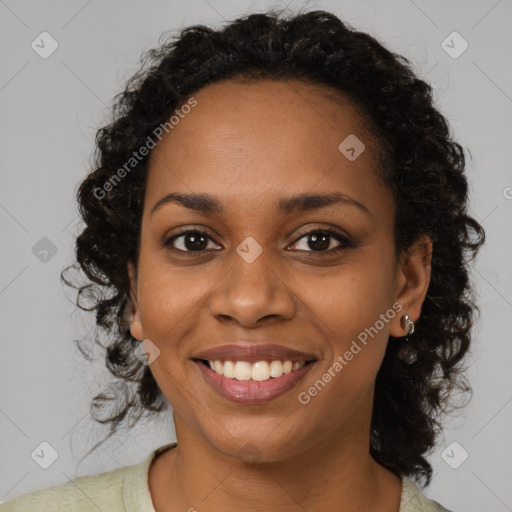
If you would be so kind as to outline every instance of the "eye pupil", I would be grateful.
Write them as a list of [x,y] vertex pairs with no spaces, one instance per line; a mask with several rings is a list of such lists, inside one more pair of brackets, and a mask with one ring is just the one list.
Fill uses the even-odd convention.
[[[328,249],[330,236],[329,234],[324,233],[316,234],[309,234],[308,246],[315,251]],[[313,245],[310,245],[312,241]]]
[[184,235],[184,244],[187,250],[195,251],[199,251],[205,249],[207,245],[207,237],[201,234],[191,233]]

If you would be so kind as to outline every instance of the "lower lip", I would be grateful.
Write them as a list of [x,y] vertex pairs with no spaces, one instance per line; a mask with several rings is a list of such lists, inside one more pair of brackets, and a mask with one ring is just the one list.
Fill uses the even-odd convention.
[[276,378],[272,377],[266,381],[240,380],[227,378],[220,375],[214,371],[202,361],[196,361],[197,366],[199,367],[205,380],[211,385],[214,390],[222,396],[232,401],[244,403],[253,403],[268,402],[281,396],[293,388],[301,378],[308,373],[315,363],[313,362],[306,364],[301,368]]

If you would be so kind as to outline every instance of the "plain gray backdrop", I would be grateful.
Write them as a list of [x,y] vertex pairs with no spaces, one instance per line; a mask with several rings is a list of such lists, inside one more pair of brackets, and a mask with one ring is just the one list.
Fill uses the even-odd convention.
[[[77,311],[70,301],[75,296],[59,282],[61,269],[73,262],[74,239],[80,228],[74,197],[75,189],[88,171],[95,132],[102,125],[113,96],[121,90],[124,81],[138,69],[141,52],[156,46],[160,35],[197,22],[217,26],[240,15],[286,4],[267,1],[201,0],[109,1],[88,0],[54,1],[0,0],[0,33],[2,65],[0,69],[1,145],[0,223],[2,236],[0,279],[0,305],[2,345],[0,364],[0,502],[33,490],[66,482],[79,475],[101,472],[142,461],[154,448],[176,439],[169,414],[116,436],[78,465],[79,460],[93,444],[107,433],[88,417],[89,402],[108,378],[103,361],[89,363],[78,353],[72,340],[87,334],[93,327],[93,316]],[[510,319],[512,315],[512,177],[510,153],[512,142],[511,0],[453,1],[392,0],[383,2],[364,0],[303,2],[289,1],[290,8],[325,9],[380,40],[386,47],[411,59],[418,74],[434,87],[437,105],[449,121],[456,140],[467,150],[467,170],[471,185],[471,212],[486,228],[487,241],[472,271],[482,315],[476,326],[468,374],[474,393],[470,404],[458,415],[447,419],[443,438],[429,458],[434,467],[433,483],[424,492],[455,512],[512,511],[511,460],[512,379],[510,369],[512,350]],[[58,457],[44,470],[31,454],[48,446],[48,442]],[[54,43],[59,47],[44,59]]]

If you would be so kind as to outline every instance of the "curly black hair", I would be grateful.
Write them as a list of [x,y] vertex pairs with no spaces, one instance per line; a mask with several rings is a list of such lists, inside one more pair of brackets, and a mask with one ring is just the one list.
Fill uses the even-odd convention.
[[[265,13],[246,15],[217,30],[201,25],[191,26],[142,55],[140,69],[115,97],[109,124],[97,130],[94,167],[78,188],[76,200],[85,226],[75,241],[76,263],[72,267],[87,275],[87,282],[77,285],[65,278],[68,267],[60,275],[65,283],[78,290],[76,306],[96,313],[95,340],[105,351],[106,366],[113,376],[109,390],[94,397],[90,412],[96,421],[110,425],[110,436],[129,418],[136,421],[144,414],[156,413],[169,406],[148,368],[133,353],[139,342],[131,336],[126,312],[130,302],[127,262],[138,263],[142,211],[150,153],[138,161],[115,186],[104,187],[162,125],[199,90],[210,83],[231,79],[252,80],[296,80],[326,86],[344,94],[360,111],[366,131],[375,139],[381,176],[393,194],[396,210],[394,229],[396,255],[408,250],[424,234],[433,241],[430,284],[410,344],[417,350],[417,363],[410,364],[398,356],[399,342],[389,343],[376,379],[369,451],[374,459],[394,473],[430,483],[433,469],[426,458],[441,431],[441,415],[447,413],[455,391],[472,392],[465,375],[464,358],[470,347],[471,331],[478,310],[469,274],[469,264],[486,238],[482,226],[467,213],[468,191],[463,147],[452,139],[448,122],[435,107],[431,86],[416,76],[409,60],[389,50],[367,33],[359,31],[329,12],[318,10],[291,14],[272,9]],[[81,353],[90,357],[79,342]],[[106,346],[99,341],[106,334]]]

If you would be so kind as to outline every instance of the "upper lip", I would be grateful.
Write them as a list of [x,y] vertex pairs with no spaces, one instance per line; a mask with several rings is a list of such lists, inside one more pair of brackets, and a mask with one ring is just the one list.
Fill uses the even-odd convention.
[[238,343],[228,344],[215,347],[195,353],[192,358],[196,359],[213,360],[240,360],[252,362],[267,360],[276,360],[298,362],[316,359],[314,355],[303,352],[283,346],[275,344],[239,342]]

